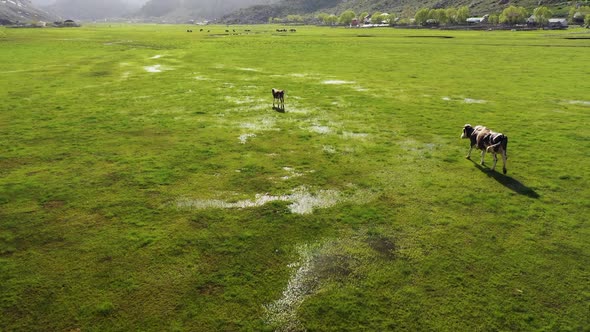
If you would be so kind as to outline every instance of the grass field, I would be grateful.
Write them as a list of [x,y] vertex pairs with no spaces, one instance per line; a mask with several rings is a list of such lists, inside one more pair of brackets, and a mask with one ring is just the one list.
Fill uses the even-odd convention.
[[[240,34],[226,35],[224,26],[205,27],[211,31],[187,33],[185,26],[88,26],[78,29],[0,29],[0,331],[384,331],[587,331],[590,327],[590,182],[590,30],[515,32],[484,32],[380,29],[366,30],[297,27],[297,33],[275,33],[276,26],[230,27]],[[507,176],[478,165],[479,153],[465,160],[469,142],[459,138],[464,124],[482,124],[509,136]],[[272,87],[286,89],[285,112],[272,110]]]

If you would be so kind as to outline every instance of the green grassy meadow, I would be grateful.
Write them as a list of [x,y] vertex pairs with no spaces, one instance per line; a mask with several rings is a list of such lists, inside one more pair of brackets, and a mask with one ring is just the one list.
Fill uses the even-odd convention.
[[[587,331],[590,327],[590,187],[590,30],[516,32],[373,29],[368,30],[298,27],[296,33],[276,33],[277,26],[230,27],[212,26],[204,28],[160,25],[90,25],[77,29],[0,29],[0,331]],[[459,139],[465,123],[482,124],[509,136],[507,175],[490,171],[491,154],[480,167],[478,151],[467,161],[468,141]],[[286,89],[285,112],[273,110],[270,89]]]

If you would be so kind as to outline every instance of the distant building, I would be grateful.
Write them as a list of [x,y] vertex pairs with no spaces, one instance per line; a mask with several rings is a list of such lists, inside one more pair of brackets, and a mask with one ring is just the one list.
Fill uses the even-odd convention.
[[483,24],[488,22],[489,15],[487,14],[481,17],[471,17],[466,19],[466,22],[469,24]]
[[568,27],[567,19],[563,18],[551,18],[548,23],[548,27],[552,29],[567,29]]

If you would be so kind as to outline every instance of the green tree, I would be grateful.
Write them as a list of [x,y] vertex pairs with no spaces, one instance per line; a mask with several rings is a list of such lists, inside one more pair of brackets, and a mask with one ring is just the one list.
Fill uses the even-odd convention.
[[535,19],[535,23],[539,26],[543,26],[547,24],[549,21],[553,14],[547,7],[543,6],[534,9],[533,14]]
[[470,12],[468,7],[467,6],[463,6],[457,9],[456,20],[458,24],[466,24],[466,20],[470,17]]
[[320,13],[317,15],[317,19],[321,22],[323,23],[321,24],[329,24],[327,23],[329,15],[325,13]]
[[340,15],[339,19],[339,23],[345,25],[350,25],[352,21],[356,16],[355,12],[351,10],[346,10]]
[[371,23],[374,24],[381,24],[382,19],[382,13],[380,12],[376,12],[372,14],[371,19]]
[[499,18],[500,23],[505,23],[511,25],[522,23],[525,23],[528,15],[526,10],[524,7],[512,6],[507,7],[509,8],[504,9]]
[[391,26],[395,25],[397,21],[397,15],[393,14],[388,14],[386,20],[387,24],[389,24]]
[[335,25],[338,21],[338,17],[336,15],[332,14],[327,17],[327,19],[326,23],[329,25]]
[[429,18],[429,14],[430,10],[427,8],[422,8],[416,12],[414,19],[415,19],[415,23],[419,25],[424,25]]
[[489,16],[488,21],[489,23],[493,25],[497,25],[499,22],[499,15],[497,14],[493,14]]
[[585,18],[590,15],[590,6],[581,6],[578,8],[573,8],[570,10],[570,14],[569,21],[576,24],[581,24],[585,22]]
[[369,13],[365,11],[365,12],[360,13],[358,17],[359,21],[361,24],[365,22],[364,21],[369,14]]
[[439,24],[448,24],[449,22],[448,15],[447,17],[446,10],[441,8],[442,9],[436,9],[432,12],[431,13],[431,18],[436,20]]
[[454,24],[458,23],[457,20],[457,9],[453,7],[452,7],[445,9],[445,14],[447,18],[449,24]]
[[303,22],[303,16],[299,15],[287,15],[286,20],[291,23],[299,23]]

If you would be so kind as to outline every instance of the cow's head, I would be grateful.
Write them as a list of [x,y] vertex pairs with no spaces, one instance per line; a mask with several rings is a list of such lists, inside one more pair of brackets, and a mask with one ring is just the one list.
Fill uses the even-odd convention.
[[465,139],[466,138],[470,138],[471,134],[473,133],[474,129],[470,124],[466,124],[463,129],[462,133],[461,138]]

